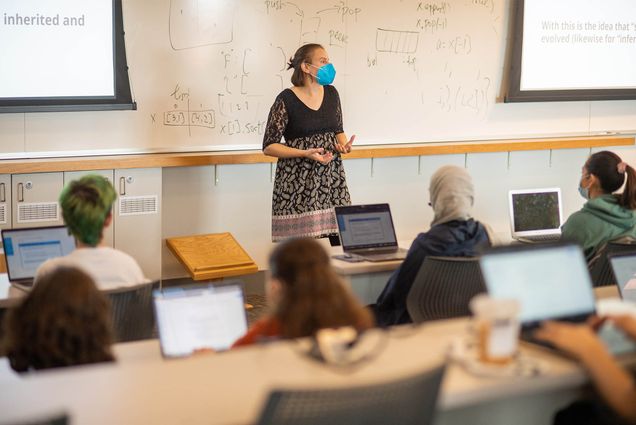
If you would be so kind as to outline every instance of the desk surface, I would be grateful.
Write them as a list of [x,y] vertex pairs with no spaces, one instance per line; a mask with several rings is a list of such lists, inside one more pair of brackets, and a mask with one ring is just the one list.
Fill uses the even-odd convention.
[[[181,360],[161,360],[157,340],[116,346],[119,363],[43,372],[12,380],[0,379],[2,387],[10,381],[11,391],[3,391],[0,407],[6,422],[57,411],[69,411],[74,424],[151,423],[155,424],[174,423],[202,424],[215,423],[248,424],[256,419],[269,391],[277,387],[330,387],[360,385],[394,379],[433,366],[444,359],[447,347],[452,338],[467,333],[467,319],[460,319],[433,323],[418,327],[399,327],[385,334],[385,343],[374,360],[354,370],[336,370],[325,367],[302,354],[303,347],[297,342],[284,342],[235,350],[227,353],[203,355]],[[526,352],[549,365],[546,375],[533,378],[479,378],[468,374],[458,366],[451,365],[444,381],[439,407],[442,411],[455,409],[509,397],[523,397],[538,393],[580,386],[586,379],[580,368],[568,360],[536,349],[524,348]]]

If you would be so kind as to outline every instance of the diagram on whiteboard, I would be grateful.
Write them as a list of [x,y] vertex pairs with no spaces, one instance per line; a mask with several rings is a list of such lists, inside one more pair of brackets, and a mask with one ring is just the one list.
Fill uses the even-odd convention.
[[232,43],[233,39],[233,33],[235,6],[236,2],[231,0],[217,0],[213,1],[199,0],[171,0],[170,4],[169,25],[169,33],[171,46],[175,50],[182,50],[211,45]]

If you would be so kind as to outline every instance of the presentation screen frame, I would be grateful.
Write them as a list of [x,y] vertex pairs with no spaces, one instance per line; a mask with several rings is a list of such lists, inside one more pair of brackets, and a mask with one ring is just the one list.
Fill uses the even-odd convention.
[[94,96],[80,97],[76,96],[60,97],[32,97],[10,98],[0,98],[0,113],[47,112],[118,110],[137,110],[137,105],[132,98],[128,72],[125,44],[122,5],[122,0],[112,0],[113,20],[114,96]]
[[521,82],[524,21],[525,0],[513,1],[513,6],[511,9],[513,25],[512,32],[513,36],[512,41],[512,52],[508,77],[508,89],[504,99],[504,103],[523,102],[539,102],[572,101],[617,100],[631,100],[636,99],[636,89],[588,89],[566,90],[539,90],[523,91],[520,87]]

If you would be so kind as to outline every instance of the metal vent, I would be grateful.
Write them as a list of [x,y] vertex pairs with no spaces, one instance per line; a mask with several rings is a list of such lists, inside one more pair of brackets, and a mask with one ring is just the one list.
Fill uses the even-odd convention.
[[57,202],[47,202],[43,203],[18,203],[17,220],[18,223],[28,223],[38,222],[59,221],[59,206]]
[[5,203],[0,203],[0,224],[6,224],[7,222],[7,204]]
[[151,195],[149,196],[121,196],[119,202],[119,215],[122,216],[156,214],[158,213],[158,195]]

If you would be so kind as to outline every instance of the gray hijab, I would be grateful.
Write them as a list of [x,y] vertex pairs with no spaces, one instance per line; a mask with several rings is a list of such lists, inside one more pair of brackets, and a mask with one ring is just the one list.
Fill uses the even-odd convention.
[[450,165],[439,168],[431,178],[429,190],[431,205],[434,211],[434,217],[431,226],[455,220],[468,220],[471,216],[470,212],[474,202],[474,188],[471,177],[465,169],[461,167]]

